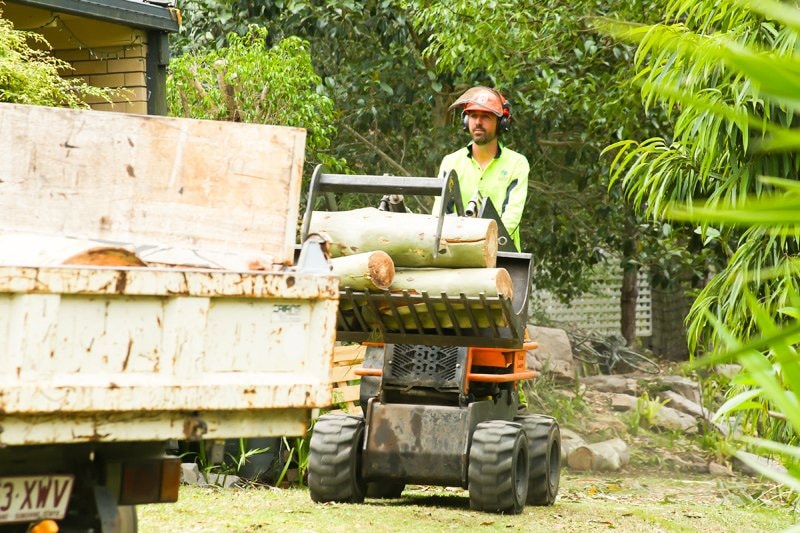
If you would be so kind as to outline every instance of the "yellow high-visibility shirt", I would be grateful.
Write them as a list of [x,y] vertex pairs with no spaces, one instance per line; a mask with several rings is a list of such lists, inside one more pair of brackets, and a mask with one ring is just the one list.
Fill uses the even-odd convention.
[[[438,176],[446,176],[452,169],[457,173],[462,200],[465,207],[478,190],[482,197],[490,199],[500,215],[502,222],[519,252],[520,248],[519,227],[528,191],[528,178],[530,167],[528,161],[524,155],[498,144],[498,153],[484,170],[472,157],[472,142],[465,147],[445,156],[441,163]],[[433,212],[438,212],[441,199],[437,198]],[[455,212],[454,206],[447,206],[447,212]]]

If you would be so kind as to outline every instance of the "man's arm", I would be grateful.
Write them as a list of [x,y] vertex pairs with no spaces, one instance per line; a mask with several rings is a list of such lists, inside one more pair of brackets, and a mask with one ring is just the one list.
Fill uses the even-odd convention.
[[506,193],[504,204],[501,208],[501,219],[507,230],[519,247],[519,228],[527,196],[528,188],[528,177],[530,169],[529,164],[526,158],[520,157],[512,169],[511,174],[511,178]]

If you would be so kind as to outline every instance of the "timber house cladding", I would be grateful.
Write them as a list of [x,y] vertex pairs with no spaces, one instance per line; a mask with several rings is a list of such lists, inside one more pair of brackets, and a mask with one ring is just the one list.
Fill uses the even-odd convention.
[[51,44],[53,55],[71,64],[74,69],[61,73],[65,77],[82,77],[89,85],[124,89],[113,103],[90,98],[88,102],[93,109],[143,114],[166,114],[166,66],[169,60],[168,33],[177,31],[179,26],[179,12],[168,2],[147,2],[139,0],[7,0],[0,8],[3,17],[11,21],[16,29],[39,33]]

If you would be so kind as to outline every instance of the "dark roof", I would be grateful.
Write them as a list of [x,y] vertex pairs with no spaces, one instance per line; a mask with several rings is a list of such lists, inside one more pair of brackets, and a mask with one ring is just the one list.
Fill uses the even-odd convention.
[[127,0],[10,0],[16,3],[72,14],[149,30],[158,30],[168,32],[178,32],[178,11],[172,7],[172,2],[161,1]]

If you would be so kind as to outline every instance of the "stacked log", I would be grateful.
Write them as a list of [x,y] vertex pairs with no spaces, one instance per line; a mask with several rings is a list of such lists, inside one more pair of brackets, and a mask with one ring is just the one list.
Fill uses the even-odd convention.
[[342,286],[348,286],[355,290],[380,290],[389,288],[393,283],[395,276],[395,268],[394,263],[389,255],[382,251],[373,251],[334,258],[331,262],[334,274],[338,277]]
[[[493,220],[449,216],[444,218],[437,256],[433,256],[438,219],[434,216],[381,211],[374,208],[365,208],[356,210],[312,213],[309,231],[326,235],[330,240],[333,269],[339,278],[341,286],[363,291],[387,289],[393,293],[415,295],[426,293],[431,296],[431,302],[411,303],[391,309],[374,308],[363,311],[367,321],[382,323],[391,328],[415,329],[418,319],[424,328],[466,326],[475,325],[482,328],[507,326],[501,306],[496,304],[485,313],[468,313],[458,300],[460,295],[513,298],[512,279],[505,269],[497,268],[497,223]],[[450,297],[450,305],[445,306],[440,300],[442,293]],[[393,272],[393,279],[384,286],[388,272]],[[385,264],[387,258],[392,262],[392,268]]]
[[492,268],[496,266],[497,248],[497,225],[494,220],[448,216],[444,219],[437,257],[433,257],[435,246],[435,232],[438,221],[436,216],[407,213],[394,213],[373,208],[362,208],[357,210],[324,212],[316,211],[312,213],[309,233],[325,233],[331,240],[331,253],[333,257],[338,257],[379,250],[389,254],[396,267],[483,268]]

